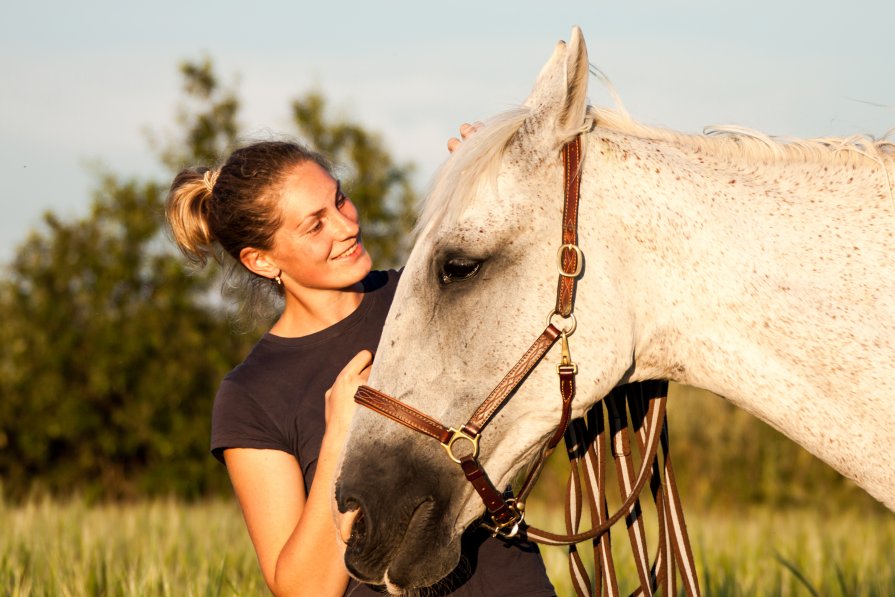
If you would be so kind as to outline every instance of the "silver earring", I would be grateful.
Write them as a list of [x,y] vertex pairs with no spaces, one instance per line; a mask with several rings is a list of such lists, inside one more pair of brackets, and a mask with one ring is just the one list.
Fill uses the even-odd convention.
[[279,273],[273,278],[278,286],[282,286],[283,285],[281,277]]

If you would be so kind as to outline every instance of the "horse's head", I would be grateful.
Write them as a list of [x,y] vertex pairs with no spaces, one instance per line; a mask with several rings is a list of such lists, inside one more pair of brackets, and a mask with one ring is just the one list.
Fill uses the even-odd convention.
[[[592,126],[586,99],[589,65],[581,31],[574,29],[570,44],[559,43],[522,108],[491,120],[451,156],[435,180],[421,220],[418,239],[402,276],[368,384],[451,426],[461,426],[540,333],[556,301],[557,270],[556,257],[561,240],[563,169],[559,151],[568,140]],[[427,586],[447,575],[458,562],[461,532],[483,512],[482,503],[438,442],[361,407],[355,418],[335,491],[345,539],[352,524],[345,564],[361,580],[390,583],[396,589]],[[536,455],[559,421],[560,407],[554,363],[559,360],[554,348],[546,363],[536,368],[482,435],[480,461],[498,489],[506,486]],[[576,408],[579,413],[618,381],[629,364],[631,350],[617,341],[632,324],[616,311],[593,331],[599,345],[614,347],[603,355],[605,370],[587,370],[588,394]],[[598,280],[590,308],[599,309],[612,304],[615,298]],[[588,257],[588,268],[603,268],[601,259]]]

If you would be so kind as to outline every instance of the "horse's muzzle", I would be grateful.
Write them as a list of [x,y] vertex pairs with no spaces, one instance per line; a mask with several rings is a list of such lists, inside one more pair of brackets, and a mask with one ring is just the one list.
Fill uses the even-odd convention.
[[[459,559],[459,537],[453,537],[452,519],[448,512],[451,494],[451,483],[447,481],[443,454],[436,453],[432,461],[411,451],[401,451],[400,456],[383,454],[382,450],[366,449],[371,446],[356,445],[346,457],[335,489],[337,514],[336,523],[339,535],[346,545],[345,564],[352,576],[366,583],[381,584],[387,580],[390,586],[406,589],[427,587],[449,574]],[[462,477],[453,472],[453,486],[461,487]]]

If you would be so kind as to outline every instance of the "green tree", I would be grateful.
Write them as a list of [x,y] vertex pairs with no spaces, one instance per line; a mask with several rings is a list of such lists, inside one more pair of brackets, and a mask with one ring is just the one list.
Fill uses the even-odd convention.
[[[123,498],[155,494],[198,496],[226,490],[227,478],[208,453],[211,402],[220,379],[247,352],[257,334],[233,334],[228,316],[231,311],[216,297],[221,273],[215,266],[200,272],[190,271],[166,238],[162,208],[169,182],[124,178],[102,173],[88,216],[66,222],[48,212],[42,230],[34,231],[17,252],[0,283],[0,440],[0,477],[6,498],[20,498],[37,489],[59,495],[77,491],[98,498]],[[312,144],[342,162],[351,175],[345,180],[365,214],[373,217],[367,244],[392,264],[402,258],[415,195],[409,185],[410,166],[396,166],[376,136],[354,123],[325,123],[323,100],[315,94]],[[217,163],[232,148],[239,133],[239,102],[234,89],[222,87],[208,59],[181,66],[186,98],[178,119],[178,133],[158,153],[173,174],[185,165]]]
[[87,218],[67,223],[48,213],[45,232],[32,234],[13,260],[10,278],[3,283],[3,308],[7,339],[3,344],[0,418],[4,447],[0,454],[0,471],[9,494],[16,498],[37,486],[51,492],[87,491],[88,495],[127,497],[158,492],[197,495],[225,486],[207,463],[209,398],[218,379],[244,350],[245,339],[231,335],[220,312],[204,300],[213,281],[210,275],[186,275],[180,259],[158,242],[164,189],[154,182],[122,181],[106,175]]
[[181,130],[159,150],[161,159],[173,175],[184,167],[194,165],[213,165],[220,161],[233,147],[241,129],[237,118],[240,105],[235,89],[223,86],[214,71],[211,60],[206,57],[200,62],[184,62],[180,68],[185,96],[185,100],[180,107],[176,120]]

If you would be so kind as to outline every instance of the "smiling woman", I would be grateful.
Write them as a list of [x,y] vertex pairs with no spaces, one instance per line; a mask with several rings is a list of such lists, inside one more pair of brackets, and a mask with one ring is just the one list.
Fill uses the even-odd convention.
[[[189,259],[204,265],[210,255],[231,260],[257,290],[279,293],[284,306],[278,319],[241,364],[225,377],[215,398],[211,445],[214,456],[225,462],[267,585],[276,595],[378,595],[378,589],[350,581],[343,563],[344,545],[337,532],[331,510],[334,474],[355,407],[353,397],[358,386],[365,382],[400,273],[375,271],[362,241],[358,210],[332,175],[327,159],[294,143],[262,142],[235,151],[219,170],[203,167],[184,170],[175,178],[167,201],[167,215],[175,241]],[[430,590],[431,595],[554,595],[538,550],[529,544],[495,539],[477,531],[464,536],[464,558],[451,578]],[[451,279],[474,276],[479,264],[460,260],[445,269]]]

